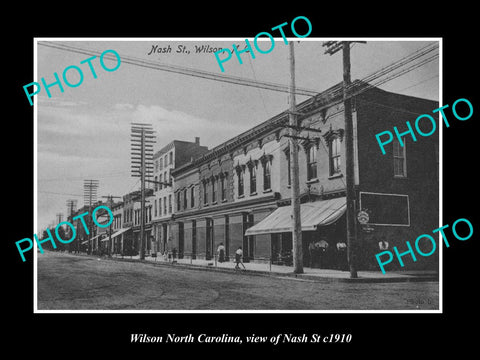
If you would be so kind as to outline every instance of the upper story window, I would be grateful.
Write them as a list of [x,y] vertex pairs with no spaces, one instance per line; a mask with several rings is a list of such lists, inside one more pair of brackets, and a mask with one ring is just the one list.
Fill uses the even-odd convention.
[[160,158],[159,161],[159,170],[162,170],[163,168],[163,158]]
[[160,197],[158,200],[158,216],[161,216],[162,214],[162,200]]
[[187,189],[184,189],[183,192],[183,208],[186,209],[187,209],[188,205],[187,193]]
[[287,167],[287,179],[288,183],[287,183],[290,187],[291,183],[291,165],[290,154],[290,150],[288,146],[287,149],[283,152],[285,152]]
[[169,154],[169,165],[172,165],[173,163],[173,152],[172,150]]
[[267,190],[271,188],[271,163],[268,161],[267,161],[264,166],[264,172],[263,176],[264,182],[264,190]]
[[215,203],[217,199],[217,194],[216,189],[217,185],[216,178],[212,177],[211,181],[212,197],[212,203]]
[[163,187],[163,183],[162,185],[163,179],[162,181],[163,177],[161,173],[159,176],[159,181],[160,183],[158,188],[160,191]]
[[195,186],[192,186],[190,190],[190,201],[191,207],[192,209],[195,205]]
[[225,174],[221,174],[220,180],[221,186],[221,199],[222,201],[226,201],[227,199],[227,175]]
[[154,191],[157,191],[158,189],[158,182],[157,184],[158,180],[158,178],[156,175],[154,178],[155,183],[154,184]]
[[330,126],[330,130],[326,132],[323,136],[328,147],[329,165],[329,176],[341,174],[341,151],[342,143],[344,135],[344,129],[337,129],[333,130]]
[[394,172],[394,176],[397,177],[405,177],[407,176],[406,167],[406,144],[404,141],[404,146],[400,146],[398,139],[395,139],[393,143],[393,152]]
[[249,169],[249,173],[250,179],[249,177],[250,190],[250,194],[253,194],[257,192],[257,165],[256,163],[252,161],[251,163],[250,161],[248,165]]
[[179,190],[177,193],[177,211],[180,211],[181,209],[181,193]]
[[263,189],[264,191],[272,189],[271,188],[271,165],[273,156],[271,155],[266,155],[262,156],[260,160],[261,160],[263,167]]
[[307,152],[307,180],[317,179],[317,151],[316,146],[313,144],[308,147]]
[[244,195],[244,166],[237,165],[236,169],[237,177],[237,182],[238,186],[237,189],[238,193],[238,197],[240,197]]
[[208,180],[204,180],[203,183],[203,202],[204,204],[208,204]]
[[168,213],[171,214],[172,212],[172,195],[170,194],[168,198]]
[[331,140],[329,144],[329,168],[330,176],[335,175],[341,173],[341,138],[338,136],[334,136]]

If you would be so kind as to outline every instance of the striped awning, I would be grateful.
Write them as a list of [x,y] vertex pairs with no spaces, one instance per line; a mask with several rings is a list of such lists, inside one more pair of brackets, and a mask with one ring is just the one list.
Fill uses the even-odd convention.
[[[331,224],[338,220],[346,211],[346,197],[342,197],[331,199],[305,203],[300,205],[301,219],[301,225],[302,231],[315,231],[318,226],[326,226]],[[275,233],[290,232],[293,230],[292,206],[285,206],[277,209],[260,222],[246,230],[245,235],[255,235]]]

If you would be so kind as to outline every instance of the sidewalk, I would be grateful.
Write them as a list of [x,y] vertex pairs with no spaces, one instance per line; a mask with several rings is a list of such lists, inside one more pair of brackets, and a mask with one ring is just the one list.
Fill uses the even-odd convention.
[[[186,259],[176,259],[177,262],[165,261],[163,256],[159,256],[155,258],[146,255],[144,262],[150,263],[161,266],[174,266],[196,270],[215,271],[253,275],[274,276],[283,278],[287,277],[293,280],[318,281],[357,282],[397,282],[430,281],[438,281],[438,273],[435,271],[388,271],[384,274],[380,271],[357,271],[358,278],[354,279],[350,278],[350,271],[345,271],[330,269],[304,268],[304,274],[295,274],[292,266],[276,265],[268,263],[244,263],[246,271],[240,266],[241,270],[235,270],[235,264],[232,260],[221,263],[214,260]],[[112,259],[131,261],[141,261],[138,256],[127,256],[123,257],[115,255]]]

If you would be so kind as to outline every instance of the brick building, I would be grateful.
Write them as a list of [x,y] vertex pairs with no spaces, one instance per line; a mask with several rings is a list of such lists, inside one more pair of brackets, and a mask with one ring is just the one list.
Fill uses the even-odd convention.
[[[198,158],[172,169],[175,214],[171,225],[173,246],[180,250],[179,256],[211,259],[220,243],[225,244],[227,257],[232,255],[238,246],[242,246],[246,261],[271,261],[287,264],[291,261],[292,237],[290,199],[291,195],[288,127],[288,112],[284,111],[238,136],[215,147]],[[379,240],[386,239],[390,247],[397,246],[401,250],[406,241],[438,227],[438,134],[420,138],[415,142],[405,135],[406,146],[401,147],[397,140],[388,145],[386,155],[382,154],[375,137],[377,133],[397,127],[406,130],[405,121],[413,123],[419,115],[430,112],[438,107],[438,102],[387,92],[356,80],[354,87],[356,94],[353,98],[354,148],[356,211],[365,210],[369,215],[369,223],[365,225],[357,223],[357,250],[360,269],[375,267],[374,253],[379,252]],[[337,243],[346,243],[344,115],[342,97],[342,86],[339,84],[297,105],[301,126],[318,129],[322,133],[301,131],[299,158],[302,229],[305,266],[338,268],[342,260],[337,249]],[[406,265],[410,268],[437,268],[438,256],[434,256]],[[328,247],[319,255],[317,249],[327,243]]]
[[[146,247],[152,252],[158,252],[162,253],[173,250],[173,247],[169,241],[173,216],[175,212],[174,201],[175,192],[173,191],[174,181],[171,177],[171,172],[176,168],[207,152],[209,148],[200,145],[200,140],[197,136],[193,142],[174,140],[155,153],[153,157],[154,165],[154,181],[159,182],[154,184],[152,196],[148,199],[153,210],[151,219],[152,227],[150,242]],[[174,247],[179,251],[179,243]]]

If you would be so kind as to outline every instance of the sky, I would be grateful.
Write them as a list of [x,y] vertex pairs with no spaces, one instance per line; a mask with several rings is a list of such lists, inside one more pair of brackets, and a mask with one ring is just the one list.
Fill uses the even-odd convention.
[[[37,130],[36,164],[37,172],[37,232],[41,233],[47,226],[57,224],[55,214],[62,213],[66,220],[66,199],[77,199],[79,207],[83,206],[83,179],[99,179],[98,196],[121,196],[139,188],[138,179],[130,176],[130,123],[135,122],[151,123],[156,131],[156,151],[173,140],[193,141],[198,135],[201,144],[212,148],[281,112],[288,108],[288,93],[242,86],[121,63],[117,70],[109,72],[102,70],[98,57],[91,62],[98,77],[94,79],[87,63],[79,64],[90,55],[69,52],[40,45],[44,40],[97,51],[115,50],[119,55],[152,61],[256,80],[288,85],[290,80],[288,50],[282,38],[276,38],[273,50],[267,54],[255,52],[255,59],[246,53],[242,54],[242,65],[234,56],[222,65],[226,71],[222,73],[213,53],[196,53],[196,47],[207,45],[231,49],[233,44],[239,44],[241,50],[246,42],[243,38],[199,39],[90,39],[77,40],[56,38],[52,39],[37,39],[36,76],[32,81],[40,82],[43,77],[47,84],[54,82],[54,72],[61,77],[65,68],[72,65],[80,67],[84,76],[83,81],[77,88],[64,85],[63,94],[56,85],[50,88],[50,99],[44,89],[34,98]],[[307,38],[300,41],[295,40],[295,86],[321,92],[342,80],[342,58],[340,52],[331,56],[324,53],[323,39]],[[361,79],[433,42],[413,39],[399,41],[391,39],[377,40],[366,39],[367,43],[355,43],[351,50],[351,79]],[[437,59],[379,87],[385,90],[439,101],[439,60]],[[151,53],[152,46],[171,47],[171,53]],[[67,77],[71,83],[79,82],[74,71],[70,70]],[[261,49],[268,49],[270,42],[259,42]],[[308,97],[296,95],[296,103],[304,101]],[[112,67],[116,64],[106,59],[105,66]]]

